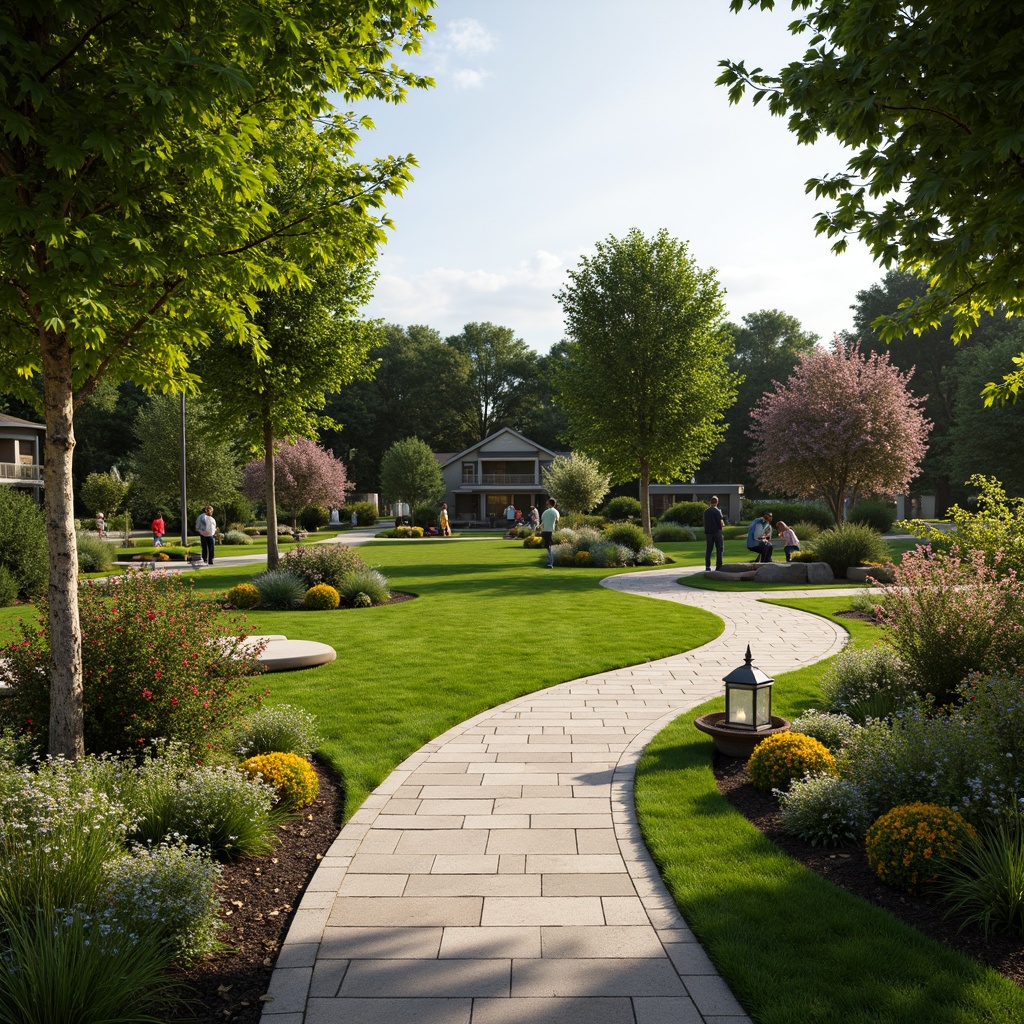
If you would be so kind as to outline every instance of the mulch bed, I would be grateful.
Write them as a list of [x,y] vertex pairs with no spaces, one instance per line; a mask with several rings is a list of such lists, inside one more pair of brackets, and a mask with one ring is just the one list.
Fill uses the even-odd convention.
[[958,932],[956,921],[943,919],[945,907],[937,898],[904,894],[881,883],[868,866],[862,845],[837,848],[816,847],[789,835],[782,829],[777,801],[770,795],[751,785],[745,760],[723,756],[716,752],[713,768],[718,788],[731,805],[783,851],[827,880],[872,903],[929,937],[997,971],[1019,986],[1024,987],[1024,939],[991,931],[987,940],[980,928],[969,926]]

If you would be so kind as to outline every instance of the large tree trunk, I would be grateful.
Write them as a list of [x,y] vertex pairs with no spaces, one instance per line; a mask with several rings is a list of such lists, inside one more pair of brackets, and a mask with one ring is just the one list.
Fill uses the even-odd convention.
[[78,604],[78,563],[74,522],[72,462],[75,443],[73,420],[73,392],[70,350],[66,336],[47,333],[42,342],[42,364],[46,429],[44,474],[46,497],[46,524],[49,564],[50,701],[49,748],[51,754],[76,759],[84,755],[83,687],[80,622]]
[[650,483],[650,476],[649,461],[644,458],[640,458],[640,483],[641,521],[642,529],[650,540],[652,536],[649,489]]
[[268,570],[275,570],[279,563],[279,557],[277,529],[275,473],[275,460],[273,428],[269,418],[265,418],[264,423],[266,509],[267,531],[267,564]]

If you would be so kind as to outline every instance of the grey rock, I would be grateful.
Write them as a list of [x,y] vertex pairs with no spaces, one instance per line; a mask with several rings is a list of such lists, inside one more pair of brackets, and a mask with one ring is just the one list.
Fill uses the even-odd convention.
[[820,562],[815,562],[811,563],[806,563],[807,573],[807,582],[813,584],[829,584],[834,582],[834,575],[828,563]]
[[726,581],[730,582],[741,581],[754,580],[756,575],[755,571],[740,572],[721,570],[713,570],[709,571],[705,571],[703,575],[705,579]]
[[759,566],[755,574],[755,580],[760,583],[778,583],[801,584],[807,582],[807,574],[806,563],[766,563]]

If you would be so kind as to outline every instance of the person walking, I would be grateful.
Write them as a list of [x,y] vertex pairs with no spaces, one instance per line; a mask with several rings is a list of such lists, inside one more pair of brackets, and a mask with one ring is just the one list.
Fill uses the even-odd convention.
[[97,512],[95,518],[95,525],[96,531],[100,539],[104,539],[106,536],[106,526],[104,514],[103,512]]
[[166,531],[166,525],[161,513],[158,512],[151,524],[151,530],[153,538],[153,543],[154,547],[162,547],[162,539]]
[[548,553],[547,568],[553,568],[552,538],[561,515],[555,507],[555,498],[549,498],[545,509],[541,516],[541,522],[542,538]]
[[447,537],[451,536],[450,524],[447,503],[442,503],[440,514],[439,518],[442,536]]
[[540,515],[535,505],[531,505],[529,513],[529,525],[535,532],[539,528],[540,522]]
[[514,528],[516,524],[517,513],[514,505],[511,501],[505,511],[505,516],[507,524],[507,528],[510,530]]
[[777,526],[779,541],[783,544],[784,548],[786,562],[792,562],[792,552],[800,550],[800,543],[794,531],[790,528],[782,521],[778,521]]
[[214,559],[217,524],[213,516],[213,507],[208,505],[197,518],[195,526],[200,536],[202,560],[212,566]]
[[708,507],[703,513],[703,524],[706,540],[706,551],[705,555],[706,571],[710,571],[712,548],[716,553],[716,570],[721,570],[723,565],[724,547],[724,516],[719,507],[719,500],[717,496],[712,496]]
[[764,512],[762,516],[754,520],[748,531],[746,542],[747,549],[758,554],[754,561],[760,563],[772,562],[773,545],[770,543],[772,534],[772,516],[771,512]]

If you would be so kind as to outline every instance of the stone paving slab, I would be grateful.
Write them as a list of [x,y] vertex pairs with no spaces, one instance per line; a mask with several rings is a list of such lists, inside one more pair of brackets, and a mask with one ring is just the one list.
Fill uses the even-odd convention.
[[772,676],[832,656],[845,644],[846,632],[825,619],[773,606],[770,635],[763,631],[767,614],[756,593],[725,595],[678,586],[679,568],[615,576],[601,582],[610,589],[707,609],[725,620],[723,635],[698,650],[565,683],[484,712],[437,738],[406,759],[350,819],[310,883],[282,948],[263,1012],[264,1024],[636,1024],[751,1024],[677,910],[641,840],[633,799],[633,776],[640,754],[652,737],[678,714],[722,693],[722,677],[739,663],[749,642],[758,668]]

